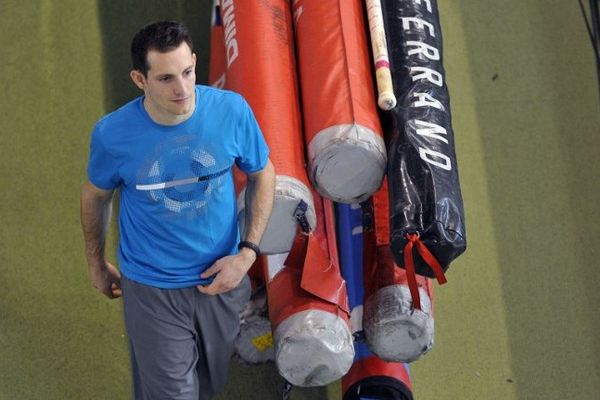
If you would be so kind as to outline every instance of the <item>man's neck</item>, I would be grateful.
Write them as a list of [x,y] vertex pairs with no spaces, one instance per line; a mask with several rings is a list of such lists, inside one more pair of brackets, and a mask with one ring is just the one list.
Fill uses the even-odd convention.
[[169,126],[177,125],[185,121],[190,118],[193,114],[195,110],[196,103],[195,98],[195,92],[192,99],[192,107],[189,113],[185,114],[179,115],[163,112],[155,107],[145,96],[144,100],[143,105],[150,118],[156,123],[160,125],[164,125]]

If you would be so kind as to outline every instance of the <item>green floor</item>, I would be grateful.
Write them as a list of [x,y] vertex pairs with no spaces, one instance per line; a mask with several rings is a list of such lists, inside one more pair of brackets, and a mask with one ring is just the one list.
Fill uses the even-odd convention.
[[[416,399],[503,399],[600,399],[600,279],[597,272],[600,256],[600,108],[593,54],[576,0],[440,0],[447,77],[452,99],[454,127],[468,227],[469,250],[450,268],[448,285],[437,289],[436,342],[433,351],[411,366]],[[127,78],[129,37],[144,23],[157,18],[180,18],[192,27],[201,66],[197,76],[205,82],[209,0],[183,1],[35,1],[0,0],[0,89],[0,183],[0,369],[0,399],[130,399],[129,370],[120,301],[107,301],[92,289],[87,275],[78,215],[79,186],[84,182],[90,130],[95,120],[137,93]],[[235,367],[223,399],[276,399],[281,380],[271,367]],[[339,399],[339,385],[296,391],[291,399]]]

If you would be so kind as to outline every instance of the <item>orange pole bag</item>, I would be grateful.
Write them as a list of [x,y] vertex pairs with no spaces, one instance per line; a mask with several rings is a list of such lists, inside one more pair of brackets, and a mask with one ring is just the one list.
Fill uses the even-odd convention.
[[[326,234],[328,221],[323,214],[333,215],[330,211],[323,212],[321,198],[315,193],[318,222],[317,227],[313,232],[299,232],[289,255],[268,255],[264,268],[268,277],[267,290],[270,318],[273,328],[276,363],[280,374],[290,383],[300,386],[322,386],[339,379],[350,369],[354,355],[354,349],[349,324],[349,315],[345,282],[341,276],[334,249],[329,247],[328,238]],[[306,227],[305,221],[299,224]],[[299,219],[304,217],[298,212]]]
[[422,276],[416,276],[413,283],[405,269],[400,268],[394,261],[390,246],[389,206],[387,180],[384,180],[382,187],[373,197],[372,202],[362,205],[366,221],[372,221],[371,226],[365,227],[363,232],[364,244],[363,262],[365,289],[365,302],[363,318],[363,326],[368,348],[383,360],[398,362],[412,362],[431,349],[434,337],[433,302],[433,287],[430,279]]
[[[225,68],[224,88],[241,94],[251,106],[270,149],[270,158],[275,167],[276,173],[275,203],[271,217],[260,244],[263,254],[273,254],[289,252],[297,230],[293,213],[300,200],[308,205],[307,217],[311,230],[316,224],[312,195],[305,169],[304,153],[294,53],[290,2],[283,0],[246,1],[242,0],[220,0],[221,28],[214,28],[215,36],[222,38],[219,45],[224,51],[224,61],[215,62],[215,73],[210,75],[217,82],[224,76],[221,70]],[[245,228],[245,192],[242,188],[238,196],[238,218],[242,235]],[[244,182],[238,177],[236,182]]]
[[378,117],[365,24],[362,0],[295,0],[293,6],[298,59],[308,160],[309,177],[320,194],[334,201],[345,203],[356,203],[366,200],[379,188],[385,170],[387,157],[380,122]]

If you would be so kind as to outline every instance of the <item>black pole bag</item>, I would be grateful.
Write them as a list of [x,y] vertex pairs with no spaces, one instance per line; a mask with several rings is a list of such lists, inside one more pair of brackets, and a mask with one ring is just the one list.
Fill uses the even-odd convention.
[[466,250],[466,243],[463,202],[461,195],[451,120],[450,104],[442,60],[442,34],[440,26],[436,0],[382,0],[382,4],[395,94],[398,102],[396,107],[382,116],[385,129],[388,152],[388,173],[390,204],[391,247],[396,263],[406,269],[415,308],[420,308],[415,274],[436,278],[441,284],[446,281],[444,274],[452,261]]

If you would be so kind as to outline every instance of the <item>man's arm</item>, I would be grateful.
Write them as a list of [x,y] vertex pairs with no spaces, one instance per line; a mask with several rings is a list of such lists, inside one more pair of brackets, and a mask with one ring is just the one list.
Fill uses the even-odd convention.
[[105,295],[110,298],[121,297],[120,280],[120,274],[117,268],[105,260],[105,243],[112,209],[113,191],[108,191],[99,188],[88,182],[83,185],[81,192],[81,220],[85,244],[85,253],[90,272],[90,278],[93,285]]
[[[245,223],[246,229],[244,240],[259,244],[270,217],[273,205],[275,184],[275,171],[272,163],[269,159],[261,171],[248,175],[245,197],[246,211],[246,219]],[[218,260],[200,276],[203,278],[207,278],[219,272],[212,283],[207,286],[197,286],[200,292],[213,295],[229,291],[237,286],[255,261],[256,255],[252,249],[242,248],[237,255],[224,257]]]
[[[264,169],[254,174],[249,174],[246,188],[245,199],[246,218],[245,222],[246,230],[243,240],[251,242],[258,245],[263,235],[270,217],[272,210],[274,198],[275,180],[275,171],[273,165],[269,159]],[[242,248],[242,250],[250,250],[248,249]]]

